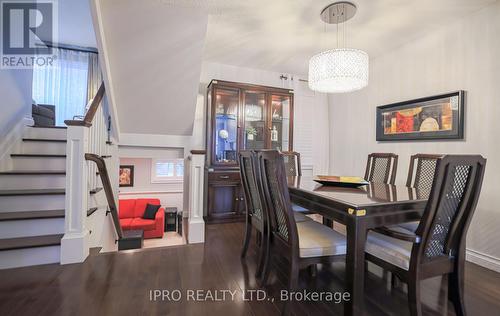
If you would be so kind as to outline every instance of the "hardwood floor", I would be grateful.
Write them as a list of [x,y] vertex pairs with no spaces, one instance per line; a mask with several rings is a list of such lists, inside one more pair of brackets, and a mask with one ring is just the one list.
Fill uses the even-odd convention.
[[[241,222],[206,226],[207,233],[205,244],[152,249],[125,251],[120,253],[91,255],[84,264],[68,265],[49,265],[0,271],[0,315],[179,315],[279,315],[283,304],[279,301],[280,289],[284,288],[285,276],[273,276],[267,292],[269,296],[265,301],[244,301],[241,295],[243,289],[259,289],[254,276],[256,265],[255,243],[251,245],[246,261],[239,261],[244,226]],[[466,264],[466,307],[469,315],[498,315],[500,308],[500,275],[473,264]],[[404,286],[391,290],[381,278],[369,272],[365,288],[366,315],[408,315]],[[301,286],[314,291],[341,291],[344,277],[344,263],[339,263],[328,267],[319,267],[316,278],[310,278],[308,271],[301,271]],[[454,315],[453,307],[446,300],[447,291],[446,286],[441,287],[441,280],[437,278],[425,281],[422,290],[425,315]],[[290,309],[296,315],[342,315],[342,305],[308,302],[292,304]],[[237,292],[233,301],[228,293],[225,301],[210,301],[202,302],[188,301],[186,290],[232,290]],[[183,297],[179,302],[150,301],[150,290],[168,290],[180,290]]]

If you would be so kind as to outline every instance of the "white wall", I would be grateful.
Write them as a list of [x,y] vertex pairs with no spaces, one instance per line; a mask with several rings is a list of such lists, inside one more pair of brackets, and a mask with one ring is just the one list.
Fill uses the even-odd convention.
[[94,25],[107,89],[112,107],[116,109],[118,122],[113,125],[118,126],[120,133],[168,135],[191,135],[195,110],[197,89],[208,17],[207,13],[195,8],[174,7],[165,1],[149,0],[138,1],[132,0],[93,0]]
[[1,69],[0,74],[0,158],[13,146],[15,142],[19,140],[20,132],[22,132],[22,128],[16,128],[24,117],[31,117],[32,91],[32,70]]
[[[410,154],[416,153],[479,153],[488,159],[481,198],[469,231],[467,246],[469,250],[468,259],[490,267],[500,270],[500,207],[500,196],[497,183],[500,172],[500,149],[499,145],[500,125],[500,91],[499,87],[500,77],[500,2],[467,17],[461,21],[438,30],[399,48],[371,60],[369,86],[360,92],[342,95],[333,95],[329,96],[330,112],[330,134],[334,135],[330,138],[330,173],[335,174],[363,175],[367,154],[371,152],[394,152],[400,155],[397,183],[404,183],[407,173]],[[465,141],[407,142],[377,143],[375,139],[375,120],[376,106],[421,97],[459,90],[467,90],[466,120]]]
[[206,102],[205,97],[207,93],[205,89],[212,79],[231,81],[285,88],[294,89],[294,150],[300,152],[302,156],[302,164],[304,167],[304,173],[322,174],[328,171],[329,160],[328,105],[326,95],[313,92],[307,87],[307,83],[300,82],[298,78],[304,78],[307,76],[294,75],[294,81],[291,80],[292,75],[286,74],[289,80],[280,80],[281,73],[221,64],[205,62],[202,66],[202,71],[200,81],[200,94],[197,102]]
[[[122,199],[149,198],[159,198],[162,206],[167,207],[176,207],[180,210],[183,210],[183,183],[151,183],[151,174],[152,158],[125,158],[130,156],[130,149],[128,149],[129,155],[125,152],[120,152],[120,165],[134,165],[134,187],[119,187],[119,198]],[[163,150],[164,154],[160,157],[155,158],[163,158],[167,159],[172,158],[183,158],[183,154],[182,150]],[[142,153],[147,154],[147,150]]]

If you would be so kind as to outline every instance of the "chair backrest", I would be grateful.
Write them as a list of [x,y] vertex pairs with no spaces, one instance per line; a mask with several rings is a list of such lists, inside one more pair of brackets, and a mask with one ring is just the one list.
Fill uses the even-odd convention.
[[286,151],[284,152],[280,152],[282,153],[284,162],[287,176],[300,176],[302,175],[301,168],[300,153],[292,151]]
[[422,237],[418,252],[420,257],[427,261],[444,257],[455,257],[461,247],[465,247],[465,237],[480,194],[486,161],[482,156],[456,155],[447,155],[437,161],[436,173],[434,182],[424,214],[415,233]]
[[410,161],[410,165],[407,180],[406,186],[409,187],[416,188],[418,191],[418,195],[424,197],[428,197],[430,193],[434,181],[437,162],[443,155],[423,154],[416,154],[411,156]]
[[258,188],[259,185],[258,182],[259,173],[257,171],[256,156],[255,152],[251,151],[241,151],[239,155],[240,168],[240,172],[245,198],[247,213],[258,220],[263,221],[264,217],[263,216],[262,204],[259,193]]
[[368,156],[365,174],[365,180],[372,182],[379,183],[394,184],[397,170],[398,155],[391,153],[373,153],[368,155]]
[[280,241],[292,249],[291,255],[294,255],[294,251],[298,251],[298,240],[297,229],[291,205],[287,182],[287,178],[283,156],[278,151],[272,150],[258,152],[258,158],[262,184],[262,199],[270,219],[270,226],[271,232],[275,238],[275,242]]

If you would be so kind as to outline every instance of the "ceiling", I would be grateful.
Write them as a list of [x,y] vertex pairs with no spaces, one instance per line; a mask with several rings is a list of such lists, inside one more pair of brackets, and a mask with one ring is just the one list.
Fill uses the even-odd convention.
[[96,47],[96,40],[92,20],[90,5],[90,0],[65,0],[58,2],[58,37],[57,42],[60,44],[72,45],[84,47]]
[[[204,5],[210,14],[203,60],[239,66],[299,74],[307,74],[308,61],[311,55],[328,48],[335,48],[335,26],[328,26],[325,33],[325,25],[319,18],[320,11],[335,0],[252,0],[240,1],[218,0],[207,0]],[[352,0],[359,7],[356,16],[347,23],[346,33],[349,46],[367,51],[371,58],[402,45],[439,27],[450,23],[497,1],[493,0]],[[200,6],[200,0],[183,0],[183,5]],[[179,4],[179,0],[162,0],[166,2],[175,2]]]

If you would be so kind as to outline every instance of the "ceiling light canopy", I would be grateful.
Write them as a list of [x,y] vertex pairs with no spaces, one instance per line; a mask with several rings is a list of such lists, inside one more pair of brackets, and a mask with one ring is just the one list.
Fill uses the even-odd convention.
[[[350,92],[362,89],[368,85],[369,71],[369,59],[368,54],[361,50],[348,48],[339,48],[339,30],[337,26],[337,49],[328,50],[313,56],[309,62],[309,86],[312,90],[325,93],[341,93]],[[349,2],[336,2],[325,8],[321,13],[321,18],[325,23],[332,24],[340,24],[345,22],[354,16],[356,11],[356,6]],[[345,42],[345,36],[342,36],[342,41]],[[344,27],[343,33],[346,32]]]

